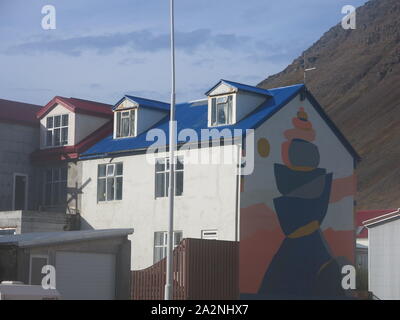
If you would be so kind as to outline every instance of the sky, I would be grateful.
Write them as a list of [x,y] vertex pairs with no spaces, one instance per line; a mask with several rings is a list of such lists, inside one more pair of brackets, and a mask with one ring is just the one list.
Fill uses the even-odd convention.
[[[125,94],[134,95],[169,102],[171,82],[169,35],[169,0],[0,0],[0,98],[44,105],[55,96],[73,97],[114,104]],[[332,27],[342,20],[342,6],[351,5],[357,7],[364,4],[365,0],[197,0],[175,0],[177,101],[182,102],[204,98],[204,93],[221,79],[225,79],[255,85],[270,75],[281,71]],[[46,5],[53,5],[56,10],[56,30],[46,30],[42,29],[42,8]]]

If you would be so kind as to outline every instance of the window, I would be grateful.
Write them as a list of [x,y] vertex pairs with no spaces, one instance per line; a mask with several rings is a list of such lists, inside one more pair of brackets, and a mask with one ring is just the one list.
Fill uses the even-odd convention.
[[[154,263],[156,263],[165,258],[167,254],[168,232],[155,232],[154,237]],[[179,232],[174,232],[174,248],[175,248],[179,245],[182,240],[183,236],[183,234],[180,230]]]
[[227,125],[232,123],[232,114],[233,96],[231,95],[229,96],[228,96],[212,98],[211,103],[211,125],[214,126]]
[[69,115],[67,114],[65,115],[51,116],[47,117],[46,122],[46,147],[57,146],[62,146],[68,144],[68,135]]
[[50,168],[45,171],[45,183],[44,198],[44,202],[46,206],[54,206],[61,205],[66,203],[67,195],[67,181],[68,169],[65,167],[61,168]]
[[[161,159],[157,159],[155,167],[155,197],[158,198],[168,197],[169,179],[169,158],[165,158]],[[184,163],[182,157],[177,157],[175,169],[175,195],[180,197],[183,193],[184,175]]]
[[202,233],[202,239],[209,240],[218,240],[218,231],[216,230],[203,230]]
[[105,201],[122,200],[123,176],[123,163],[117,163],[115,164],[106,164],[98,166],[98,183],[97,187],[98,201],[101,202]]
[[120,138],[131,137],[136,136],[136,113],[137,109],[130,109],[132,110],[121,111],[117,111],[116,114],[116,129],[115,136],[116,138]]
[[44,255],[31,255],[30,258],[30,266],[29,273],[30,271],[29,283],[32,285],[41,285],[42,281],[42,280],[45,275],[41,273],[44,266],[48,265],[48,256]]

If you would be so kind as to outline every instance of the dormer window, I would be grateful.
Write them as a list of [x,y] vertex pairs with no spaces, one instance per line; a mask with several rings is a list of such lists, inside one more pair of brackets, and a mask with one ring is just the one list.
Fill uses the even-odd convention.
[[116,125],[115,132],[115,137],[117,138],[121,138],[132,137],[136,136],[136,118],[137,109],[131,109],[129,110],[117,111],[115,117],[116,115],[116,119],[115,124]]
[[218,97],[211,98],[211,126],[219,126],[232,124],[233,116],[233,95],[226,96]]
[[63,146],[68,144],[68,137],[69,115],[67,114],[64,115],[50,116],[46,118],[46,146],[49,147]]

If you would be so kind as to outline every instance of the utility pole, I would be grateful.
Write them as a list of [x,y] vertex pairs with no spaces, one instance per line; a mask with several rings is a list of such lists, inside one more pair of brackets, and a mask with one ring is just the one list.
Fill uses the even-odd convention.
[[171,69],[172,73],[171,96],[170,112],[169,135],[169,184],[168,189],[169,207],[168,214],[169,224],[168,228],[167,251],[166,279],[165,290],[165,300],[173,300],[173,258],[174,224],[174,209],[175,187],[175,160],[176,138],[175,106],[176,95],[175,80],[175,45],[174,10],[174,0],[170,0],[170,4],[171,48]]

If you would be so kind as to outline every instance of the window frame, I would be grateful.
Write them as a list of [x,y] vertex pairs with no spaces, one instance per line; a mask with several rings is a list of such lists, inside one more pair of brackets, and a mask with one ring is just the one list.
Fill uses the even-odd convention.
[[[114,139],[122,139],[136,137],[137,135],[137,124],[138,112],[138,108],[131,108],[129,109],[125,109],[115,110],[114,119]],[[125,113],[128,112],[129,114],[128,119],[129,119],[128,123],[129,125],[128,129],[129,133],[127,136],[123,136],[122,133],[122,119],[123,113]],[[134,118],[132,120],[132,114],[134,114]],[[132,123],[134,127],[134,130],[132,130]]]
[[[167,198],[169,189],[169,157],[164,157],[160,158],[155,158],[155,186],[154,199],[160,199]],[[175,159],[176,164],[174,172],[175,186],[175,196],[180,197],[184,195],[184,178],[185,174],[184,173],[185,169],[184,156],[176,156]],[[177,194],[177,175],[182,174],[182,190],[180,194]],[[159,176],[163,176],[162,180],[164,185],[161,194],[158,190],[158,182]],[[158,164],[159,166],[161,161],[165,162],[163,163],[164,169],[160,171],[157,171]],[[182,164],[182,168],[177,168],[178,161]]]
[[[32,261],[34,258],[45,259],[46,259],[46,265],[49,265],[49,255],[43,254],[30,254],[29,272],[29,284],[32,285]],[[43,277],[45,276],[43,273]]]
[[[56,207],[61,206],[67,203],[68,190],[68,167],[54,167],[52,168],[48,168],[44,170],[43,191],[43,205],[46,207]],[[54,199],[54,185],[63,183],[64,182],[65,182],[65,200],[63,201],[59,201],[59,203],[55,203]],[[47,185],[51,185],[50,203],[47,203]],[[59,178],[58,180],[54,180],[54,172],[55,170],[59,170]],[[51,181],[49,183],[47,180],[47,174],[50,169],[52,173]],[[66,176],[65,180],[62,179],[62,171],[66,169]]]
[[[123,185],[124,187],[123,179],[124,173],[123,162],[116,162],[114,163],[98,164],[97,169],[97,203],[105,203],[119,201],[123,201]],[[113,178],[113,183],[114,193],[112,199],[107,198],[109,194],[108,191],[108,180]],[[101,200],[99,196],[100,181],[105,181],[104,190],[104,200]],[[119,177],[121,180],[121,188],[120,192],[121,194],[120,199],[117,199],[118,193],[118,181]],[[104,176],[100,176],[100,166],[105,166]],[[118,165],[121,165],[121,169],[122,173],[119,175],[117,168]],[[109,168],[113,168],[112,174],[109,174]]]
[[[156,231],[155,233],[154,231],[153,246],[153,264],[155,264],[161,261],[165,258],[166,258],[166,254],[168,243],[168,232],[166,231]],[[174,249],[179,246],[180,243],[183,239],[183,231],[174,231],[173,234],[173,241]],[[163,243],[161,244],[156,244],[157,234],[162,234]],[[161,256],[164,256],[157,260],[156,259],[156,249],[161,249],[163,253]],[[180,239],[179,243],[176,243],[176,235],[180,234]]]
[[[68,113],[64,113],[62,114],[56,114],[49,116],[46,117],[44,142],[44,146],[47,148],[63,147],[64,146],[69,145],[70,141],[69,142],[70,124],[70,114]],[[55,130],[56,130],[59,129],[59,143],[57,146],[55,143]],[[55,119],[56,117],[60,117],[60,125],[56,127],[55,124]],[[66,141],[63,140],[63,133],[62,135],[63,129],[66,129],[67,133],[66,137]],[[66,115],[67,119],[67,125],[63,125],[63,119]],[[52,125],[49,129],[48,123],[49,119],[52,119]],[[49,144],[49,137],[48,133],[51,132],[51,144]]]
[[[236,99],[234,94],[229,94],[227,95],[222,95],[218,96],[210,97],[210,105],[209,110],[210,114],[209,121],[209,127],[215,127],[228,126],[234,124],[234,107]],[[219,112],[220,108],[224,108],[227,107],[227,115],[225,123],[219,121]],[[225,98],[226,102],[219,102],[217,101]]]

